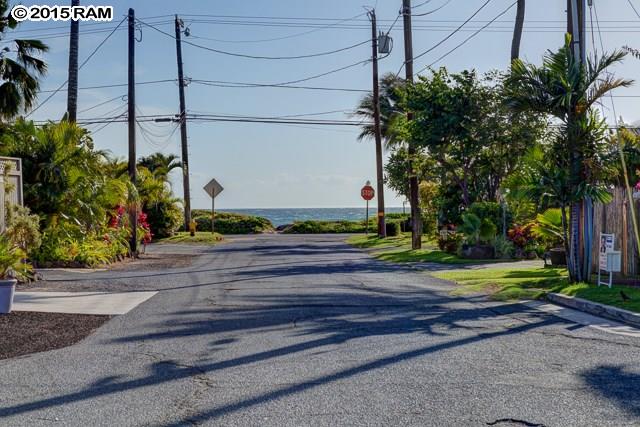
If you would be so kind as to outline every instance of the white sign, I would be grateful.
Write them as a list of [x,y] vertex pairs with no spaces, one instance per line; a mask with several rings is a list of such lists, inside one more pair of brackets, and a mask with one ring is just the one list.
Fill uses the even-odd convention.
[[614,250],[615,237],[614,234],[604,234],[600,233],[599,252],[599,269],[607,271],[607,253],[615,251]]
[[216,179],[212,179],[204,188],[204,189],[210,197],[214,198],[218,196],[224,189],[217,181]]

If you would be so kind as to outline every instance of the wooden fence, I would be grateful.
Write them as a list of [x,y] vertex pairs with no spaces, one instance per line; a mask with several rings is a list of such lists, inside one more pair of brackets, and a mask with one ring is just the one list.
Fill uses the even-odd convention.
[[592,249],[592,268],[595,273],[598,268],[599,240],[600,233],[615,234],[615,249],[621,251],[622,263],[622,270],[621,275],[627,277],[637,277],[639,274],[638,262],[639,263],[638,251],[634,235],[633,224],[630,208],[631,203],[640,219],[640,201],[629,201],[625,188],[616,188],[613,192],[613,201],[606,205],[596,204],[594,208],[594,235]]

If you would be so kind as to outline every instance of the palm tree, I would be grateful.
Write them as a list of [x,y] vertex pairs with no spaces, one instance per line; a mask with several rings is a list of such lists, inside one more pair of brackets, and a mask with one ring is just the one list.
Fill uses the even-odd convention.
[[169,174],[173,169],[182,168],[182,162],[178,161],[178,156],[172,154],[168,155],[158,152],[146,157],[141,158],[138,162],[138,165],[144,167],[155,176],[162,180],[167,180]]
[[524,0],[518,0],[517,5],[517,9],[514,32],[513,36],[511,52],[511,60],[519,59],[520,53],[521,42],[524,24],[525,15],[526,1]]
[[[571,203],[570,233],[571,245],[568,253],[570,276],[573,281],[580,281],[588,270],[579,256],[580,223],[579,218],[581,201],[588,197],[593,197],[595,201],[607,196],[599,186],[597,170],[605,136],[606,126],[592,107],[600,99],[614,89],[631,85],[633,81],[615,78],[610,74],[604,74],[607,68],[622,61],[626,53],[617,50],[611,54],[604,54],[596,60],[589,59],[584,63],[574,57],[570,44],[571,39],[568,35],[565,44],[559,51],[547,54],[544,58],[542,67],[526,64],[519,59],[513,60],[511,74],[507,80],[507,102],[516,112],[534,111],[549,115],[559,120],[561,124],[553,154],[555,168],[564,170],[569,181],[560,198]],[[565,222],[567,214],[563,214]]]
[[[397,89],[403,84],[403,80],[399,78],[393,73],[389,73],[384,75],[380,83],[380,108],[381,132],[387,149],[399,141],[398,135],[394,132],[393,123],[401,114],[397,104],[399,98],[397,94]],[[362,125],[362,130],[358,137],[358,141],[375,137],[375,131],[373,123],[374,110],[373,101],[373,94],[369,93],[363,97],[353,115],[369,122]]]
[[48,47],[39,40],[25,39],[19,39],[5,40],[7,30],[16,28],[18,24],[8,13],[9,9],[9,0],[0,0],[0,41],[4,46],[0,52],[0,117],[6,119],[13,118],[22,111],[28,110],[33,107],[39,88],[39,79],[46,73],[47,67],[45,62],[35,56],[48,51]]

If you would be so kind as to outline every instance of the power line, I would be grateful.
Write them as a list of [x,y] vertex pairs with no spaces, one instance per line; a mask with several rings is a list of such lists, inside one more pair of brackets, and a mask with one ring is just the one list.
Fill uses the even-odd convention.
[[[80,90],[88,90],[97,89],[112,88],[125,87],[129,84],[125,83],[119,83],[115,84],[111,84],[101,85],[82,87],[78,88]],[[159,84],[157,83],[177,82],[177,79],[166,79],[162,80],[146,81],[140,82],[136,82],[136,86],[142,85]],[[37,92],[39,93],[46,93],[63,91],[67,89],[56,89],[54,90],[43,90]]]
[[[100,49],[109,39],[122,24],[126,18],[123,18],[117,26],[105,37],[83,62],[79,65],[78,70],[82,69]],[[67,79],[50,95],[42,102],[36,107],[25,115],[28,117],[38,110],[45,104],[54,96],[68,83],[68,79]]]
[[371,92],[368,90],[362,89],[329,87],[307,86],[276,84],[266,84],[258,83],[240,82],[218,81],[192,79],[191,82],[208,86],[230,88],[272,88],[293,89],[325,91],[351,92],[364,93]]
[[[463,41],[455,47],[437,59],[427,66],[420,70],[417,74],[419,74],[425,71],[431,67],[435,64],[448,56],[464,45],[480,33],[492,23],[493,21],[489,21],[486,25],[478,30]],[[503,16],[517,4],[517,1],[516,1],[494,18],[494,21]]]
[[[284,40],[303,36],[334,27],[340,23],[349,21],[354,20],[360,17],[365,15],[367,13],[363,13],[350,18],[341,19],[332,24],[330,24],[317,28],[308,31],[292,34],[285,36],[278,37],[265,39],[251,40],[229,40],[212,38],[197,36],[191,36],[195,38],[209,40],[218,42],[229,43],[260,43]],[[183,16],[189,16],[188,14]]]
[[631,0],[627,0],[629,4],[635,13],[638,18],[640,18],[640,12],[636,8]]
[[445,7],[449,4],[450,4],[452,0],[447,0],[444,4],[439,7],[428,12],[423,13],[419,14],[412,14],[412,17],[417,17],[430,15],[437,12]]
[[[412,61],[418,59],[434,50],[440,46],[452,37],[458,32],[477,15],[493,0],[486,0],[486,2],[482,5],[468,18],[459,26],[451,33],[437,43],[433,46],[420,54],[413,57]],[[396,74],[397,77],[406,65],[406,61],[404,61],[402,65]]]
[[[330,51],[312,54],[289,56],[259,56],[225,51],[194,43],[188,40],[182,40],[183,43],[200,49],[224,55],[244,58],[264,60],[291,60],[304,59],[325,56],[347,51],[371,42],[371,40],[367,40],[348,46]],[[153,29],[158,32],[175,40],[175,36],[143,21],[138,19],[137,21]]]
[[126,94],[121,94],[111,99],[107,100],[88,108],[78,111],[78,113],[81,113],[86,112],[110,103],[116,100],[121,99],[124,101],[126,97]]

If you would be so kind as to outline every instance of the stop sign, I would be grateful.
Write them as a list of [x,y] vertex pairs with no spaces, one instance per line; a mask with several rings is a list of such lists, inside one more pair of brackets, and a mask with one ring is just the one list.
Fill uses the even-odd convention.
[[375,196],[375,190],[369,185],[365,185],[361,190],[361,195],[363,199],[368,201],[372,200]]

